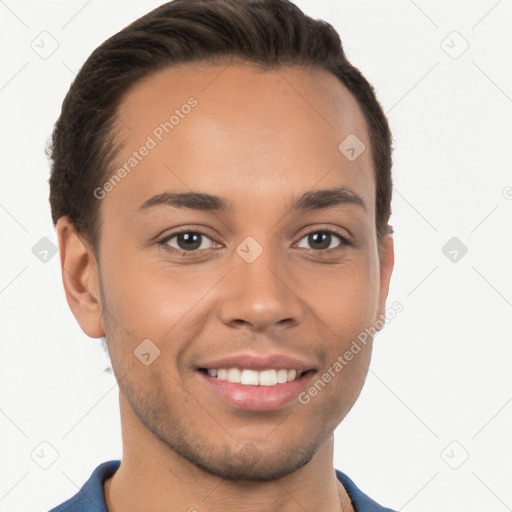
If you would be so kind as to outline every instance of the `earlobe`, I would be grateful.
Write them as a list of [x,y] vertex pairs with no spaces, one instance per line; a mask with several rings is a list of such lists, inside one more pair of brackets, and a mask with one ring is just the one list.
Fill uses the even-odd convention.
[[102,319],[102,313],[97,262],[92,249],[82,239],[78,234],[75,227],[67,217],[61,217],[58,221],[56,226],[59,246],[62,278],[68,305],[83,331],[92,338],[99,338],[105,335]]
[[380,254],[380,288],[379,303],[377,315],[377,319],[385,321],[386,313],[386,300],[388,295],[391,276],[394,266],[394,243],[393,236],[390,234],[385,237],[382,246],[382,250]]

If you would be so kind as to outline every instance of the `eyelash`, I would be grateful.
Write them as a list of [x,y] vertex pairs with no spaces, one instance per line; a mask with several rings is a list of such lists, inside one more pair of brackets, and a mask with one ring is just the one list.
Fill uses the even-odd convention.
[[[163,246],[164,249],[174,254],[187,257],[196,256],[201,252],[209,249],[186,251],[177,249],[168,245],[169,241],[176,236],[184,233],[187,234],[199,234],[213,241],[211,237],[205,232],[200,229],[191,229],[185,228],[165,236],[156,243]],[[340,232],[332,228],[322,228],[313,230],[302,235],[299,241],[312,234],[319,233],[328,233],[337,236],[341,242],[340,246],[332,249],[318,250],[310,249],[319,255],[321,253],[330,255],[333,252],[343,250],[344,246],[352,246],[353,244],[347,237]]]

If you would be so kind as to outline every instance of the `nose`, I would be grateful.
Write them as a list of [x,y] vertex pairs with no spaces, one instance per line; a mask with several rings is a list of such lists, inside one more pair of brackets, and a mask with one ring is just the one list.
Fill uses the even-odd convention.
[[264,251],[255,261],[248,263],[236,255],[234,259],[234,268],[222,282],[222,287],[219,291],[221,295],[219,310],[220,317],[223,323],[231,327],[244,327],[254,331],[262,331],[279,326],[284,327],[291,327],[296,326],[301,322],[303,314],[303,306],[299,293],[294,284],[291,274],[290,269],[286,270],[286,262],[278,262],[269,250]]

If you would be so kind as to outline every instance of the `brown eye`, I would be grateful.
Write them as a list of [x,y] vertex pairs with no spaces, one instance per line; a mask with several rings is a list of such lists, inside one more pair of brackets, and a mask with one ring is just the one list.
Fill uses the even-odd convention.
[[213,241],[209,236],[204,233],[190,230],[191,231],[183,231],[169,235],[160,241],[159,243],[172,252],[175,251],[182,254],[189,253],[192,255],[197,253],[200,251],[212,248]]
[[176,242],[179,249],[186,250],[195,250],[200,248],[202,244],[202,237],[205,236],[198,233],[181,233],[172,237],[172,238],[176,238]]
[[[342,235],[332,230],[319,230],[311,232],[300,239],[305,240],[310,247],[298,246],[302,248],[309,248],[322,251],[329,250],[334,250],[344,246],[345,245],[350,245],[349,241]],[[335,243],[334,246],[331,244]]]

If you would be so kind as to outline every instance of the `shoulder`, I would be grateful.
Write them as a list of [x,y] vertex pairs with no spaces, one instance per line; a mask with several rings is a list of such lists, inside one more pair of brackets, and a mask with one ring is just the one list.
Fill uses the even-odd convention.
[[381,506],[360,490],[348,476],[342,472],[336,469],[335,471],[338,479],[344,486],[352,502],[355,512],[396,512],[391,509]]
[[77,493],[65,502],[50,510],[49,512],[107,512],[103,492],[103,483],[116,472],[120,465],[120,460],[112,460],[103,463],[96,467],[89,478]]

